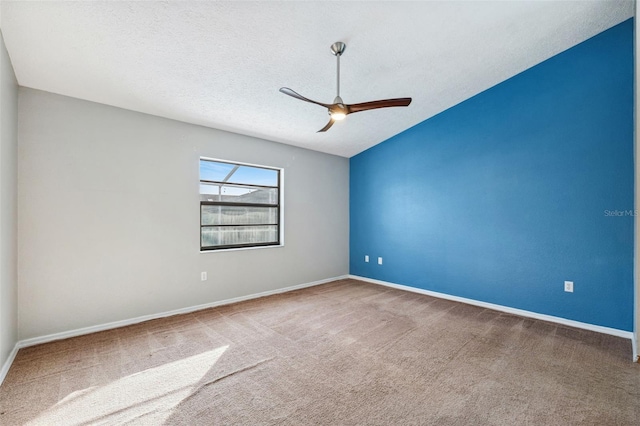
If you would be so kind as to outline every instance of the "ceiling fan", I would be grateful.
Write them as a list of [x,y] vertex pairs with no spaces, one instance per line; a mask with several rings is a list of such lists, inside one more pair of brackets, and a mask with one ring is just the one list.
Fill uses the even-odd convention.
[[344,119],[349,114],[379,108],[408,106],[412,100],[411,98],[403,98],[380,100],[355,104],[345,104],[340,96],[340,58],[346,47],[345,43],[341,42],[337,42],[331,45],[331,50],[337,59],[337,95],[332,104],[326,104],[309,99],[286,87],[279,88],[279,91],[294,98],[322,106],[328,109],[330,119],[326,126],[317,132],[325,132],[337,121]]

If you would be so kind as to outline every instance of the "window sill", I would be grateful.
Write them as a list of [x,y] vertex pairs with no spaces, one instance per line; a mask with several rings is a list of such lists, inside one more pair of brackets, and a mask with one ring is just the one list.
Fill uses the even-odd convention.
[[253,250],[260,249],[266,249],[279,248],[284,247],[284,243],[279,245],[271,245],[251,247],[246,247],[232,248],[212,250],[200,250],[200,253],[217,253],[235,251]]

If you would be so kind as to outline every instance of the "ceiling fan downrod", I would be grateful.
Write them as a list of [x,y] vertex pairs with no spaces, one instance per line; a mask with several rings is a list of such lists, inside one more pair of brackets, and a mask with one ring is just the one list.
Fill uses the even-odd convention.
[[342,104],[344,103],[340,97],[340,58],[342,54],[346,48],[346,44],[342,42],[338,41],[331,45],[331,49],[332,53],[336,56],[337,60],[337,95],[334,101],[335,104],[339,103]]

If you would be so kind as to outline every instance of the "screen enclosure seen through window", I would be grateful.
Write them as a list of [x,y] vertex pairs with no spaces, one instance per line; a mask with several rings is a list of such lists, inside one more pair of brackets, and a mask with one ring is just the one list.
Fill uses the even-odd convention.
[[236,248],[241,248],[280,245],[281,191],[281,169],[201,158],[200,163],[200,243],[201,251]]

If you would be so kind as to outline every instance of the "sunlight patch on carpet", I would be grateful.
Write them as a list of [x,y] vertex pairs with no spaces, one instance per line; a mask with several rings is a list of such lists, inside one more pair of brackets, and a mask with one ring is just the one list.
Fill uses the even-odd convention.
[[139,372],[119,379],[103,386],[89,388],[72,393],[28,423],[29,425],[78,424],[107,422],[112,423],[139,422],[156,424],[165,420],[170,416],[171,410],[190,394],[197,387],[198,383],[229,347],[224,346],[210,351]]

